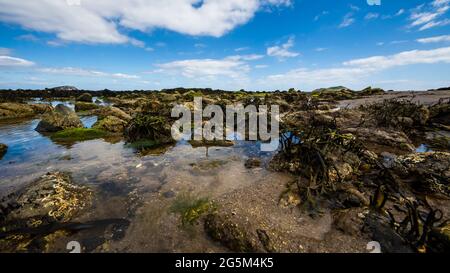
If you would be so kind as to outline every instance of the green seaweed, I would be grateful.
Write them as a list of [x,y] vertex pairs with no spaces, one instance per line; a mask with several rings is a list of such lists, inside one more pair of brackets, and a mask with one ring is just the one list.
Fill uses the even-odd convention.
[[52,140],[57,141],[71,142],[82,141],[91,140],[101,138],[108,136],[108,133],[104,131],[96,129],[79,128],[75,128],[73,129],[67,129],[53,134],[51,137]]
[[215,210],[216,205],[207,198],[195,198],[188,194],[184,194],[177,197],[170,209],[171,212],[180,214],[181,216],[182,225],[185,226],[188,224],[191,225],[195,224],[200,217],[204,214],[208,212]]

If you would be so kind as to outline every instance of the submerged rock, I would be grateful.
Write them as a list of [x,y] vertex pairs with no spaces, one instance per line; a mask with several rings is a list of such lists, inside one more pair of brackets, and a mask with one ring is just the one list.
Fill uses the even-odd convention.
[[4,144],[0,143],[0,161],[6,153],[8,148],[8,146]]
[[248,159],[245,163],[245,167],[250,169],[253,168],[261,167],[262,163],[261,159],[257,158],[252,158]]
[[84,127],[79,117],[69,108],[61,104],[57,106],[53,112],[45,114],[42,118],[35,131],[42,132],[56,132],[61,131],[67,129],[80,128]]
[[91,202],[92,191],[86,187],[75,184],[69,175],[59,172],[53,172],[43,176],[24,189],[9,195],[0,200],[0,251],[16,252],[19,251],[32,251],[45,249],[47,244],[57,235],[58,231],[57,226],[70,221],[85,209]]
[[230,217],[224,216],[217,214],[209,214],[206,218],[204,223],[204,227],[207,234],[213,239],[220,242],[223,245],[229,248],[230,250],[238,252],[254,252],[261,251],[257,244],[259,240],[252,234],[246,231],[245,227],[241,227],[236,223],[234,223]]
[[94,129],[97,129],[113,133],[122,133],[128,123],[128,122],[114,116],[109,116],[96,122],[93,126]]
[[92,95],[88,93],[85,93],[81,95],[75,100],[79,101],[84,102],[92,102]]

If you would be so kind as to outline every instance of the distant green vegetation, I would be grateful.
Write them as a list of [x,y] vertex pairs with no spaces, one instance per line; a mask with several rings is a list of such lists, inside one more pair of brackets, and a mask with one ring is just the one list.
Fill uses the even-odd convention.
[[101,138],[108,136],[108,133],[104,131],[96,129],[79,128],[76,128],[72,129],[67,129],[56,133],[51,136],[51,139],[57,141],[65,141],[70,142],[83,141],[96,139]]

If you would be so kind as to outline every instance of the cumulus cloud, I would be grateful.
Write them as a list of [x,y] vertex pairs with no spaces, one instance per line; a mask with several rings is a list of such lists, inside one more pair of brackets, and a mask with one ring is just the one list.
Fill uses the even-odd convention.
[[431,43],[446,42],[450,42],[450,35],[441,35],[443,36],[439,36],[424,38],[418,39],[416,40],[420,43]]
[[375,56],[366,58],[351,60],[342,63],[341,66],[334,68],[312,69],[301,68],[292,70],[284,74],[269,75],[263,82],[270,83],[280,84],[288,82],[292,84],[307,85],[315,85],[327,83],[329,84],[358,82],[363,77],[391,68],[402,66],[418,64],[450,63],[450,47],[445,47],[431,50],[416,50],[401,52],[395,55],[383,56]]
[[300,53],[291,51],[290,50],[294,45],[294,37],[290,37],[286,43],[281,45],[282,46],[275,46],[267,48],[267,55],[272,57],[276,57],[281,59],[288,58],[296,57],[300,55]]
[[99,71],[82,69],[83,68],[68,67],[65,67],[61,68],[44,68],[38,69],[39,72],[49,74],[57,74],[70,76],[87,77],[106,77],[118,79],[139,79],[140,77],[136,75],[132,75],[120,73],[108,73]]
[[449,9],[450,11],[450,0],[435,0],[427,5],[423,4],[413,9],[409,18],[411,22],[409,27],[417,27],[421,31],[435,27],[449,25],[450,21],[448,18],[442,19],[442,16],[446,14]]
[[0,67],[27,67],[32,66],[35,64],[32,62],[24,59],[8,56],[0,56]]
[[28,29],[56,34],[59,39],[72,42],[89,43],[110,43],[115,44],[130,43],[143,47],[142,43],[132,39],[119,31],[119,27],[142,31],[150,31],[156,28],[162,28],[189,35],[200,35],[220,37],[238,26],[246,23],[254,16],[257,11],[266,6],[288,6],[292,3],[288,0],[229,0],[225,1],[217,0],[172,0],[168,1],[152,0],[123,0],[115,2],[108,0],[81,0],[80,5],[68,5],[67,0],[45,0],[23,1],[0,0],[0,21],[17,24]]
[[219,77],[240,78],[250,71],[249,65],[243,61],[231,58],[227,58],[223,59],[195,59],[175,61],[158,65],[159,69],[155,72],[174,74],[180,74],[185,77],[189,78],[214,77]]

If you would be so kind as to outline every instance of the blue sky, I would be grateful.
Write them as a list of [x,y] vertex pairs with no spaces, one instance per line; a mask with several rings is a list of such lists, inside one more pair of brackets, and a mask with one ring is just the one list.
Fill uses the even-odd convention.
[[156,89],[179,87],[207,87],[231,90],[272,90],[293,88],[305,90],[337,85],[344,85],[354,89],[360,89],[370,85],[395,90],[423,89],[450,86],[450,0],[381,0],[381,5],[369,5],[370,0],[171,0],[164,1],[154,0],[42,0],[28,1],[0,0],[0,88],[40,88],[64,85],[72,85],[86,89],[111,89],[115,90]]

